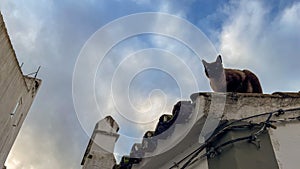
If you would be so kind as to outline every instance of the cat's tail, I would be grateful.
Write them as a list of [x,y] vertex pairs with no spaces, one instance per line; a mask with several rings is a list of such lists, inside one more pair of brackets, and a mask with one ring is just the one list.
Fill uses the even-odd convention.
[[243,70],[243,72],[247,75],[245,76],[249,78],[249,82],[251,83],[253,91],[253,93],[263,93],[261,85],[259,81],[259,80],[255,74],[248,70]]

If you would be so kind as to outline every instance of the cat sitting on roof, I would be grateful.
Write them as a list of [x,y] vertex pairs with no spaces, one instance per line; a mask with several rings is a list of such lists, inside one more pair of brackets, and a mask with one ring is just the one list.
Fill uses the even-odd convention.
[[219,54],[215,62],[209,63],[204,60],[202,60],[203,65],[204,65],[206,75],[210,81],[210,85],[214,92],[225,92],[246,93],[262,93],[262,89],[259,80],[255,74],[248,70],[241,70],[224,68],[222,62],[221,54],[220,56]]

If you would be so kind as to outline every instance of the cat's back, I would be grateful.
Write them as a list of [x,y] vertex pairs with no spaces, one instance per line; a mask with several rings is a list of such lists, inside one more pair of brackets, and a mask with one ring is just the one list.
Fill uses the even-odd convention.
[[[244,72],[245,70],[234,69],[226,68],[223,70],[225,71],[225,75],[227,80],[240,80],[245,79],[246,73]],[[246,71],[248,71],[247,69]]]
[[247,78],[247,79],[251,85],[253,89],[253,91],[251,92],[256,93],[263,93],[261,85],[259,79],[252,71],[248,70],[243,70],[243,71],[245,74]]
[[242,80],[249,79],[258,80],[257,76],[251,71],[246,69],[242,70],[238,69],[234,69],[226,68],[224,69],[226,78],[228,78],[229,81],[231,77],[232,78],[238,80]]
[[262,93],[262,89],[258,78],[252,71],[246,69],[242,70],[236,69],[227,69],[227,68],[223,70],[225,70],[225,74],[228,87],[229,87],[228,91],[233,90],[237,90],[238,92],[257,93]]

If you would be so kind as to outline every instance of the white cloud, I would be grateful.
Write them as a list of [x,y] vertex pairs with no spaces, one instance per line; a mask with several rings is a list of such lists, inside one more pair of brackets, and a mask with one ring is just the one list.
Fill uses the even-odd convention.
[[[28,122],[15,145],[9,160],[9,167],[26,169],[53,168],[79,168],[81,157],[80,151],[85,151],[87,140],[79,125],[74,127],[78,120],[73,117],[73,106],[71,96],[71,79],[73,66],[77,55],[86,38],[105,22],[127,12],[112,10],[118,14],[111,13],[111,6],[99,5],[94,4],[87,7],[79,3],[71,7],[63,1],[55,3],[55,10],[51,1],[44,1],[40,4],[30,0],[23,3],[15,3],[15,1],[3,0],[0,7],[5,16],[7,26],[19,58],[28,63],[29,69],[42,63],[44,70],[43,76],[44,80],[38,103],[27,118]],[[270,12],[272,7],[267,5],[260,1],[235,1],[228,5],[224,11],[228,16],[220,36],[220,49],[224,57],[225,65],[232,66],[248,67],[258,73],[261,78],[264,87],[270,91],[278,89],[297,90],[300,83],[297,79],[299,70],[299,39],[300,21],[299,17],[300,3],[295,3],[284,8],[273,16]],[[103,75],[99,80],[98,94],[107,94],[106,88],[101,88],[111,81],[109,77],[113,72],[120,61],[129,54],[137,50],[149,47],[157,47],[171,51],[183,59],[196,75],[203,79],[197,82],[208,82],[204,76],[201,62],[182,44],[180,45],[165,37],[154,36],[149,39],[137,38],[118,50],[105,62]],[[169,13],[186,19],[191,2],[184,2],[160,1],[156,3],[148,0],[133,0],[141,6],[151,4],[150,10]],[[141,95],[137,93],[134,98],[139,109],[147,109],[151,102],[142,102],[148,99],[148,95]],[[130,133],[134,126],[140,135],[145,130],[153,128],[155,124],[140,126],[129,125],[120,127]],[[184,34],[188,30],[184,30],[175,22],[168,22],[168,32],[180,32]],[[109,100],[98,100],[107,106],[104,110],[107,113],[116,112],[113,102]],[[185,82],[189,87],[193,81],[187,76],[181,75],[182,71],[178,69],[177,73],[181,76],[180,80]],[[176,66],[177,60],[159,60],[163,64]],[[160,103],[163,98],[158,95],[153,95],[152,100]],[[274,82],[275,75],[284,82],[280,83]],[[129,93],[123,92],[118,97],[126,98]],[[167,105],[169,113],[173,105],[173,100]],[[201,86],[201,91],[209,90],[208,86]],[[130,64],[125,67],[128,72],[132,69]],[[95,9],[96,6],[100,6],[102,10]],[[173,94],[170,98],[175,98],[177,94]],[[130,8],[127,13],[132,13]],[[41,150],[45,154],[40,155]],[[139,119],[144,118],[140,115]],[[124,146],[125,141],[120,147]]]
[[[134,89],[137,93],[133,96],[134,99],[132,104],[137,106],[139,110],[144,110],[141,112],[132,110],[128,100],[127,84],[125,80],[133,80],[131,76],[132,72],[137,73],[136,69],[141,70],[149,65],[156,66],[159,68],[164,68],[172,73],[174,79],[185,85],[178,84],[180,89],[182,89],[183,99],[189,99],[189,95],[197,90],[193,90],[195,86],[195,79],[190,77],[193,74],[197,80],[202,77],[199,72],[202,74],[202,65],[198,57],[194,54],[185,46],[176,40],[156,35],[148,34],[149,35],[127,39],[123,42],[115,47],[105,58],[99,68],[96,82],[97,90],[98,102],[102,111],[112,115],[117,121],[121,127],[120,132],[127,136],[136,137],[136,136],[141,137],[146,130],[154,130],[154,128],[160,115],[164,113],[170,113],[173,106],[180,97],[177,93],[167,92],[167,101],[163,100],[166,99],[160,95],[155,95],[149,98],[149,95],[144,95],[137,92],[144,92]],[[166,50],[176,55],[173,59],[166,53],[157,51],[154,55],[145,52],[142,58],[141,57],[129,56],[139,50],[152,47]],[[124,142],[131,144],[137,141],[136,139],[128,140],[124,138],[120,138],[116,146],[117,152],[122,153],[125,151],[129,151],[131,145],[124,146]],[[182,29],[178,22],[169,22],[168,25],[169,30],[165,31],[171,34],[181,34],[186,33]],[[110,92],[111,80],[112,75],[117,68],[120,69],[120,73],[124,73],[118,76],[115,80],[116,87],[112,89],[116,91],[115,100],[112,100]],[[161,111],[153,111],[146,114],[141,113],[145,110],[149,110],[149,107],[160,109],[162,108],[157,104],[152,106],[150,101],[162,103],[166,102],[165,110]],[[169,88],[173,85],[169,84],[175,81],[167,81],[164,79],[157,79],[153,78],[159,81],[154,83],[161,84],[160,89],[167,84]],[[151,119],[156,118],[151,124],[140,124],[139,122]],[[118,111],[130,119],[138,123],[133,124],[125,118],[119,115]],[[144,83],[152,80],[150,78],[141,80],[140,83]],[[117,102],[118,110],[115,107],[114,101]],[[190,68],[192,72],[190,72],[185,68]],[[124,62],[123,58],[129,59]],[[155,25],[153,26],[161,27],[161,25]],[[144,91],[149,91],[149,89],[144,89]],[[122,62],[122,66],[118,64]],[[151,76],[159,76],[154,74]],[[154,48],[152,52],[156,50]],[[165,84],[160,83],[165,82]]]
[[[51,1],[47,2],[47,9],[39,3],[35,3],[32,1],[20,2],[16,2],[7,0],[1,1],[1,11],[4,16],[4,18],[9,35],[14,35],[10,37],[13,45],[18,58],[20,62],[24,62],[23,70],[30,73],[34,70],[31,69],[38,66],[41,62],[41,56],[36,55],[35,52],[38,51],[40,46],[36,45],[42,40],[39,40],[40,36],[40,33],[44,27],[47,21],[48,17],[42,18],[43,16],[36,13],[41,13],[41,11],[46,12],[50,12],[51,6]],[[32,8],[38,9],[34,13],[32,10]]]
[[[25,74],[33,71],[39,65],[43,65],[38,77],[43,79],[43,83],[35,101],[24,123],[15,143],[7,162],[8,168],[35,169],[44,168],[42,169],[63,168],[79,168],[81,157],[81,152],[86,144],[85,134],[77,123],[77,120],[74,112],[70,90],[73,65],[76,55],[72,58],[72,51],[76,50],[76,45],[79,40],[70,42],[68,38],[64,39],[62,35],[66,35],[72,31],[59,32],[57,18],[52,20],[50,19],[54,14],[51,1],[41,1],[39,4],[33,1],[19,2],[5,0],[1,2],[1,11],[4,17],[8,31],[19,61],[24,63],[23,69]],[[72,46],[72,50],[69,50],[68,46]],[[64,27],[69,25],[65,22]],[[61,51],[67,51],[62,54]]]
[[160,12],[171,14],[182,18],[186,18],[186,12],[185,10],[180,7],[183,7],[179,5],[182,3],[177,3],[177,2],[175,3],[171,1],[161,1],[157,7],[157,10]]
[[139,5],[148,5],[152,2],[149,0],[130,0],[133,2]]
[[55,155],[60,152],[55,150],[55,140],[47,138],[47,134],[39,133],[33,129],[27,127],[22,129],[22,136],[21,134],[22,139],[15,142],[11,152],[6,163],[7,167],[10,169],[37,169],[41,168],[45,169],[49,169],[54,167],[59,168],[59,163],[60,159],[58,159],[59,155]]
[[[266,21],[265,15],[267,11],[266,10],[259,1],[241,1],[236,10],[229,7],[225,12],[230,16],[228,20],[223,27],[222,34],[221,32],[220,38],[221,44],[220,49],[226,59],[224,60],[229,60],[233,64],[240,62],[248,63],[249,59],[254,57],[250,55],[254,49],[254,44],[258,43],[261,37],[261,34],[265,32],[263,30],[265,19]],[[234,3],[230,5],[235,5]]]
[[[300,28],[300,3],[295,3],[291,6],[287,6],[277,13],[271,13],[272,6],[265,4],[261,1],[246,1],[245,0],[232,3],[225,10],[230,18],[226,21],[220,34],[220,50],[223,55],[225,64],[229,67],[247,68],[251,69],[258,74],[262,83],[263,87],[267,92],[271,92],[279,90],[282,91],[286,90],[291,91],[299,90],[300,81],[292,77],[298,76],[296,72],[300,72],[299,66],[295,65],[300,62],[298,55],[300,52],[299,43],[300,45],[300,36],[299,32]],[[275,75],[277,79],[282,79],[285,83],[280,83],[274,82]]]

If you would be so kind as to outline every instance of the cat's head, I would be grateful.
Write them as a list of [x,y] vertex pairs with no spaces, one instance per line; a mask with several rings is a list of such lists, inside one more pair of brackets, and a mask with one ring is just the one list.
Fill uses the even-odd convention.
[[218,56],[215,62],[213,62],[209,63],[204,60],[202,60],[203,66],[204,64],[205,72],[206,76],[209,78],[220,78],[218,77],[222,76],[224,68],[223,70],[223,67],[221,55],[218,55]]

